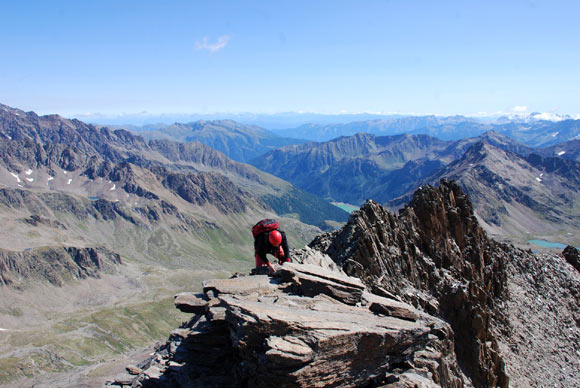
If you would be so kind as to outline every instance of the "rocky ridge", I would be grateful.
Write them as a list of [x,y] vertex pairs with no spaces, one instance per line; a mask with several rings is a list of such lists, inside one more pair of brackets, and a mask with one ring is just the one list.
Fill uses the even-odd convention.
[[377,294],[393,295],[449,322],[455,334],[457,359],[476,387],[496,386],[507,387],[508,383],[504,362],[498,351],[498,345],[491,326],[492,321],[504,322],[501,305],[507,298],[505,263],[515,250],[489,239],[474,216],[471,203],[456,183],[442,180],[439,187],[426,186],[419,189],[408,206],[400,211],[398,215],[392,214],[376,202],[368,201],[349,221],[345,227],[335,233],[319,236],[309,245],[326,253],[350,275],[358,277]]
[[245,162],[270,150],[290,144],[294,144],[304,142],[297,139],[281,137],[272,132],[258,126],[241,124],[231,120],[201,120],[196,122],[184,123],[176,123],[169,125],[152,125],[140,128],[134,132],[148,139],[157,139],[168,138],[175,141],[184,142],[199,142],[226,154],[229,158],[241,162]]
[[514,255],[508,262],[506,268],[508,279],[509,298],[503,306],[507,320],[507,326],[495,325],[500,352],[506,364],[506,370],[510,378],[510,387],[549,387],[576,388],[580,387],[580,271],[567,262],[568,253],[579,254],[577,249],[569,247],[561,254]]
[[[247,386],[258,387],[350,387],[354,386],[431,387],[441,386],[452,387],[469,386],[456,363],[453,351],[454,344],[452,332],[448,324],[416,309],[410,305],[369,293],[360,280],[317,265],[290,263],[278,268],[276,277],[270,278],[264,275],[205,281],[203,294],[176,294],[175,303],[180,310],[195,314],[192,319],[173,331],[167,343],[157,350],[153,357],[136,366],[130,366],[126,375],[119,376],[110,384],[150,387],[169,387],[184,386],[217,387]],[[311,250],[302,253],[302,260],[320,259],[320,253]]]
[[306,249],[293,252],[296,263],[280,267],[274,279],[263,276],[238,276],[231,279],[205,281],[203,294],[183,293],[175,297],[176,308],[195,314],[192,319],[173,332],[167,343],[142,364],[127,369],[134,375],[121,376],[111,384],[141,386],[281,386],[484,387],[533,386],[578,387],[580,344],[580,274],[571,263],[579,252],[570,248],[564,257],[537,255],[491,240],[478,223],[470,201],[457,184],[443,180],[439,187],[426,186],[418,190],[410,204],[395,215],[371,200],[352,215],[348,223],[340,230],[319,236]]
[[580,179],[579,175],[580,165],[575,161],[554,157],[542,157],[533,153],[525,157],[512,152],[506,151],[487,142],[477,142],[462,157],[425,181],[430,184],[434,184],[443,179],[456,181],[469,196],[481,221],[489,232],[501,236],[525,236],[529,234],[536,236],[557,235],[562,229],[566,229],[573,234],[580,225],[576,203],[580,200]]
[[92,248],[60,247],[44,247],[20,252],[16,252],[0,249],[0,286],[10,286],[16,289],[26,282],[33,282],[46,281],[53,285],[59,286],[73,279],[83,279],[89,277],[98,277],[103,273],[110,273],[118,271],[118,266],[122,264],[121,256],[103,247]]
[[[76,119],[68,120],[57,115],[39,116],[32,112],[26,112],[0,104],[0,183],[16,188],[53,188],[57,186],[55,178],[58,174],[74,173],[81,178],[91,182],[97,178],[102,178],[115,186],[111,188],[103,188],[98,196],[112,195],[107,190],[123,190],[140,198],[156,200],[160,194],[151,189],[152,179],[161,182],[165,189],[197,206],[214,206],[223,214],[244,213],[246,206],[261,207],[260,211],[271,211],[272,204],[282,203],[292,208],[294,204],[285,203],[284,192],[294,189],[291,185],[267,175],[250,166],[231,160],[222,153],[198,142],[180,143],[167,140],[147,140],[123,129],[113,130],[84,123]],[[326,219],[345,221],[348,214],[317,198],[302,195],[301,198],[289,197],[298,204],[302,201],[311,203],[316,210],[318,224],[323,225]],[[68,179],[58,185],[65,192],[71,183]],[[87,183],[82,186],[92,186]]]

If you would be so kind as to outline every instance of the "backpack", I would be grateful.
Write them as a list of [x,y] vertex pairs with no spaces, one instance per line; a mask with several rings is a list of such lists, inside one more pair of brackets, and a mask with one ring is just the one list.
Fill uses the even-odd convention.
[[279,229],[279,224],[276,220],[272,219],[266,219],[259,221],[257,224],[252,227],[252,233],[254,238],[255,238],[259,235],[265,232],[268,232]]

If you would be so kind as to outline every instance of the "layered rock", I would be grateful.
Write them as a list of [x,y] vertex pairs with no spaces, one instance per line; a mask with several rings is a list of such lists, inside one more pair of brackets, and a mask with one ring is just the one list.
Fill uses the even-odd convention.
[[507,386],[508,381],[503,360],[498,353],[497,342],[491,327],[492,321],[504,322],[504,318],[500,306],[507,297],[505,263],[512,249],[489,239],[475,218],[471,204],[467,197],[456,184],[443,180],[438,188],[428,186],[419,188],[410,204],[397,215],[390,213],[379,204],[369,201],[351,217],[346,226],[339,231],[320,236],[310,245],[328,254],[339,264],[348,275],[359,277],[376,294],[393,295],[449,322],[454,331],[458,361],[476,387]]
[[[407,304],[370,293],[360,280],[317,265],[290,263],[279,268],[275,278],[260,275],[205,281],[203,294],[180,294],[175,297],[176,307],[196,315],[180,328],[173,331],[169,340],[151,359],[127,371],[138,374],[131,379],[119,375],[114,384],[152,387],[226,387],[241,386],[264,387],[352,387],[357,386],[424,387],[458,387],[469,385],[455,361],[453,332],[448,324]],[[307,257],[312,251],[301,254]]]
[[489,239],[476,220],[469,200],[454,182],[442,181],[439,187],[423,187],[417,191],[411,204],[395,216],[371,200],[355,213],[341,230],[319,236],[305,249],[293,253],[295,263],[280,267],[275,278],[256,276],[207,281],[201,294],[184,293],[176,296],[175,303],[179,309],[196,315],[173,333],[170,340],[138,368],[130,368],[134,377],[122,376],[117,380],[118,385],[127,381],[134,386],[198,386],[202,387],[229,386],[470,387],[547,386],[580,387],[580,273],[574,268],[579,252],[569,246],[561,256],[537,255]]

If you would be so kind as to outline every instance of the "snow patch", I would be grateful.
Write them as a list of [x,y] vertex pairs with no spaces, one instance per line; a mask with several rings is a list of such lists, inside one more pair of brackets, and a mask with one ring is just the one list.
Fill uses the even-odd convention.
[[538,177],[536,177],[536,179],[538,182],[542,182],[542,179]]
[[67,183],[69,186],[71,184],[72,180],[73,179],[69,179]]
[[17,186],[23,188],[24,186],[20,184],[17,184]]
[[7,135],[8,139],[11,140],[12,140],[12,137]]
[[6,331],[9,329],[0,328],[0,331]]
[[34,178],[26,178],[27,181],[32,182],[34,181]]
[[543,112],[545,113],[538,113],[531,115],[531,117],[537,120],[542,120],[558,122],[569,118],[569,116],[567,115],[554,114],[547,112]]
[[24,173],[29,176],[33,173],[33,170],[32,169],[29,169]]
[[113,187],[109,190],[112,191],[116,189],[116,184],[113,184]]
[[67,172],[66,169],[65,171],[64,169],[63,172],[66,176]]
[[22,182],[21,181],[18,174],[13,173],[9,173],[15,178],[16,178],[18,183]]
[[543,177],[544,174],[542,173],[540,173],[540,177]]
[[554,137],[558,136],[559,132],[555,132],[550,135],[553,137]]
[[53,176],[49,176],[48,179],[48,181],[50,181],[54,179],[54,177]]
[[565,151],[561,151],[556,153],[558,154],[556,155],[561,156],[563,155],[567,152]]

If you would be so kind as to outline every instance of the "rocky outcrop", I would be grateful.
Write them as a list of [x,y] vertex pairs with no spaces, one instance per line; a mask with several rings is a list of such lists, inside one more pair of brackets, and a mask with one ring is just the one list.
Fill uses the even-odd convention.
[[394,295],[425,311],[445,319],[452,327],[455,337],[457,359],[475,386],[482,387],[498,386],[507,387],[508,383],[504,362],[498,352],[497,342],[492,327],[492,321],[504,322],[504,317],[500,307],[507,297],[505,262],[509,257],[511,248],[489,239],[476,220],[470,201],[456,184],[443,180],[438,188],[428,186],[419,188],[410,204],[397,215],[390,213],[379,204],[369,201],[357,212],[352,215],[347,225],[339,231],[320,236],[309,245],[328,254],[348,275],[359,277],[375,294]]
[[567,246],[562,253],[567,262],[571,264],[577,271],[580,271],[580,254],[579,250],[574,247],[570,246]]
[[[177,307],[194,315],[192,319],[173,331],[167,343],[157,350],[152,358],[137,366],[128,368],[133,375],[120,376],[110,384],[150,387],[321,387],[325,386],[344,387],[380,386],[399,387],[453,387],[470,386],[455,361],[453,332],[448,324],[407,304],[370,293],[360,280],[330,269],[310,264],[289,263],[279,268],[275,278],[262,275],[204,281],[203,294],[177,294],[175,301]],[[301,257],[307,261],[310,255],[321,255],[311,250],[302,253]]]
[[46,247],[20,252],[16,252],[0,249],[0,286],[8,286],[16,288],[21,288],[28,282],[44,281],[56,286],[61,286],[67,281],[92,277],[98,277],[103,273],[115,272],[122,262],[119,255],[105,248],[99,247],[95,248],[57,247]]
[[171,173],[164,177],[162,184],[190,203],[201,206],[208,204],[213,205],[224,214],[246,212],[246,203],[250,201],[250,195],[244,192],[232,183],[229,179],[222,175],[211,173],[189,174],[175,174]]
[[508,327],[499,326],[495,328],[500,346],[500,350],[504,358],[512,387],[547,387],[580,388],[580,274],[562,255],[545,253],[536,255],[514,254],[507,263],[509,298],[503,307],[508,320]]

